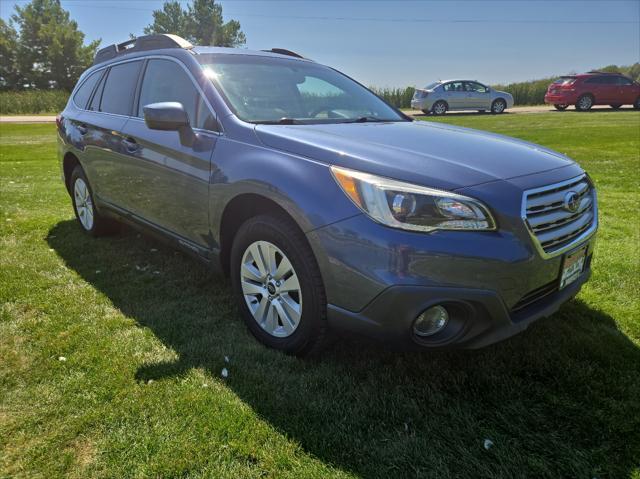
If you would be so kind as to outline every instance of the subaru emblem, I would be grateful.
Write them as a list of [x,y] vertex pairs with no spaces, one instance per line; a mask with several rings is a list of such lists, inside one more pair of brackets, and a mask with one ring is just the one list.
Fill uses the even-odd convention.
[[563,208],[571,213],[575,213],[578,209],[580,204],[580,198],[578,193],[574,191],[569,191],[564,197]]

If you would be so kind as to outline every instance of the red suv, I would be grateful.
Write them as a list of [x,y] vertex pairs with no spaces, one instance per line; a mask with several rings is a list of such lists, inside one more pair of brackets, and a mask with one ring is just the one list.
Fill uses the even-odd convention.
[[640,84],[621,74],[597,72],[590,72],[583,74],[564,76],[555,81],[549,86],[544,99],[546,104],[553,104],[556,109],[565,110],[568,106],[573,104],[578,111],[587,111],[594,105],[607,104],[616,109],[625,104],[632,104],[635,109],[640,109]]

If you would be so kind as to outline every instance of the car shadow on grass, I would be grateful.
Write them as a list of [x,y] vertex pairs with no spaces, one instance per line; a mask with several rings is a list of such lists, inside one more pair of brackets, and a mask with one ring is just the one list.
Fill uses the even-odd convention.
[[52,227],[47,241],[69,267],[105,296],[124,314],[149,330],[179,357],[175,362],[139,365],[136,380],[166,380],[188,374],[194,368],[204,369],[218,379],[223,366],[230,370],[224,383],[263,419],[320,461],[364,477],[629,477],[638,466],[640,374],[640,351],[616,326],[614,319],[576,299],[550,318],[537,322],[526,332],[500,344],[477,351],[398,353],[361,338],[339,337],[319,358],[302,360],[261,347],[245,329],[236,310],[228,282],[214,277],[204,265],[128,229],[113,237],[93,239],[82,233],[75,221],[63,221]]

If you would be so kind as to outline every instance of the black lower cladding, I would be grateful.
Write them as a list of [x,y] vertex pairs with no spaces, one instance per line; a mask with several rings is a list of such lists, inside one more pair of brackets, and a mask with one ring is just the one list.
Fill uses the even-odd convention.
[[[385,290],[360,312],[351,312],[333,305],[328,305],[328,319],[331,327],[355,332],[384,341],[394,347],[405,349],[444,348],[480,348],[506,339],[522,331],[538,319],[552,315],[563,304],[575,296],[592,273],[588,265],[580,277],[562,290],[558,290],[556,285],[553,291],[548,291],[538,299],[510,312],[496,292],[487,290],[414,286],[392,286]],[[416,317],[426,309],[437,304],[443,304],[451,314],[447,326],[440,332],[430,337],[420,338],[413,333],[413,323]]]

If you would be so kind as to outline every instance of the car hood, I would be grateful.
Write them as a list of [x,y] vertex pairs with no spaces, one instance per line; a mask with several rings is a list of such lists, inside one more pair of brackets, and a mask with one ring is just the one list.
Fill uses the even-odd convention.
[[257,125],[254,129],[261,142],[268,146],[330,164],[436,188],[451,190],[497,180],[504,180],[568,166],[574,164],[571,159],[543,147],[504,136],[427,121],[406,122],[293,125]]

